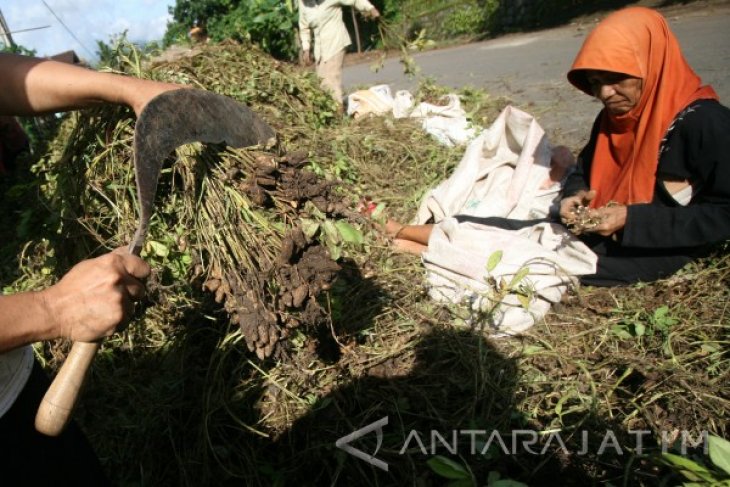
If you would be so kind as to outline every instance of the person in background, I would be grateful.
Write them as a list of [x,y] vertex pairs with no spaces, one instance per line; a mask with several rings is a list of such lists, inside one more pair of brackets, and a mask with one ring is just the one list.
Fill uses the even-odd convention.
[[709,86],[704,86],[683,56],[678,42],[662,16],[649,8],[632,7],[615,12],[606,18],[588,35],[568,74],[568,80],[581,91],[600,100],[604,106],[593,127],[589,141],[578,157],[577,169],[566,181],[560,212],[562,222],[570,224],[580,210],[586,209],[596,224],[584,229],[583,241],[598,255],[597,274],[581,277],[584,283],[595,285],[612,285],[654,280],[671,275],[693,259],[706,254],[710,246],[730,239],[730,109],[720,104],[716,92]]
[[206,43],[208,42],[208,38],[205,27],[200,24],[200,23],[196,21],[193,26],[188,33],[188,35],[192,42],[196,44]]
[[376,19],[381,15],[376,8],[367,0],[299,0],[299,30],[302,53],[301,59],[303,64],[308,65],[312,63],[312,33],[314,38],[313,48],[317,74],[322,80],[323,87],[329,90],[337,102],[341,107],[343,103],[342,71],[345,50],[352,42],[343,20],[342,6],[351,6],[356,9],[367,18]]
[[[143,280],[150,274],[150,267],[139,258],[121,250],[78,263],[54,285],[46,289],[0,296],[0,451],[0,470],[7,481],[25,485],[109,485],[108,481],[94,453],[78,426],[73,423],[58,437],[48,438],[34,430],[35,412],[50,382],[33,358],[31,343],[59,338],[90,342],[110,335],[129,320],[134,310],[134,303],[145,295]],[[107,103],[127,105],[138,115],[152,98],[158,94],[182,86],[93,71],[63,63],[10,54],[0,54],[0,116],[31,115],[64,111]]]

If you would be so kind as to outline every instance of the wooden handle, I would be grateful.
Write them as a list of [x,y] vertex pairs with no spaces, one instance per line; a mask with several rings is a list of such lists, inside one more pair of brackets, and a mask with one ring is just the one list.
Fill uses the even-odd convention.
[[86,377],[90,365],[100,347],[100,343],[74,342],[69,354],[45,395],[39,407],[35,421],[36,430],[48,436],[58,436],[63,430],[69,421]]

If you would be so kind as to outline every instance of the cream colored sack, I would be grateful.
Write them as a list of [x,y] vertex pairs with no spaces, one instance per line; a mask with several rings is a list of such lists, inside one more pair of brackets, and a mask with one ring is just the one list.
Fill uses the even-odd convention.
[[[485,327],[501,334],[514,334],[524,331],[545,315],[551,304],[558,301],[576,276],[595,273],[597,256],[561,225],[546,222],[552,204],[559,202],[560,185],[539,189],[549,175],[551,149],[544,131],[531,115],[512,107],[506,107],[490,128],[470,143],[461,161],[449,178],[427,193],[419,208],[414,224],[436,223],[422,258],[427,270],[431,296],[437,300],[468,304],[471,325]],[[542,220],[522,230],[508,230],[482,224],[456,222],[455,215],[508,218],[514,220]],[[521,269],[528,269],[527,274],[497,307],[492,301],[500,293],[492,283],[510,282]],[[495,268],[487,272],[487,262],[496,253],[501,253],[501,258]],[[518,298],[517,290],[530,298]]]

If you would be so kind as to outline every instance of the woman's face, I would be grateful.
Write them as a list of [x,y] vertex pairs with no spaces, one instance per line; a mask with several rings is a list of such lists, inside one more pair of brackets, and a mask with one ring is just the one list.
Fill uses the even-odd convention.
[[601,101],[609,112],[613,115],[622,115],[629,112],[638,105],[641,97],[643,82],[641,78],[633,77],[627,74],[607,71],[590,70],[586,70],[586,78],[590,85],[593,95]]

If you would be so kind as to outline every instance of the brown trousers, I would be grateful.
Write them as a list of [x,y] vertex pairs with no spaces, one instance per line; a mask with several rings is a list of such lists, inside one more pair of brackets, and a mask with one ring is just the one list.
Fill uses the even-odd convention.
[[328,60],[318,62],[316,68],[316,72],[321,79],[321,83],[324,88],[330,91],[337,102],[342,106],[343,102],[342,71],[345,53],[344,49]]

